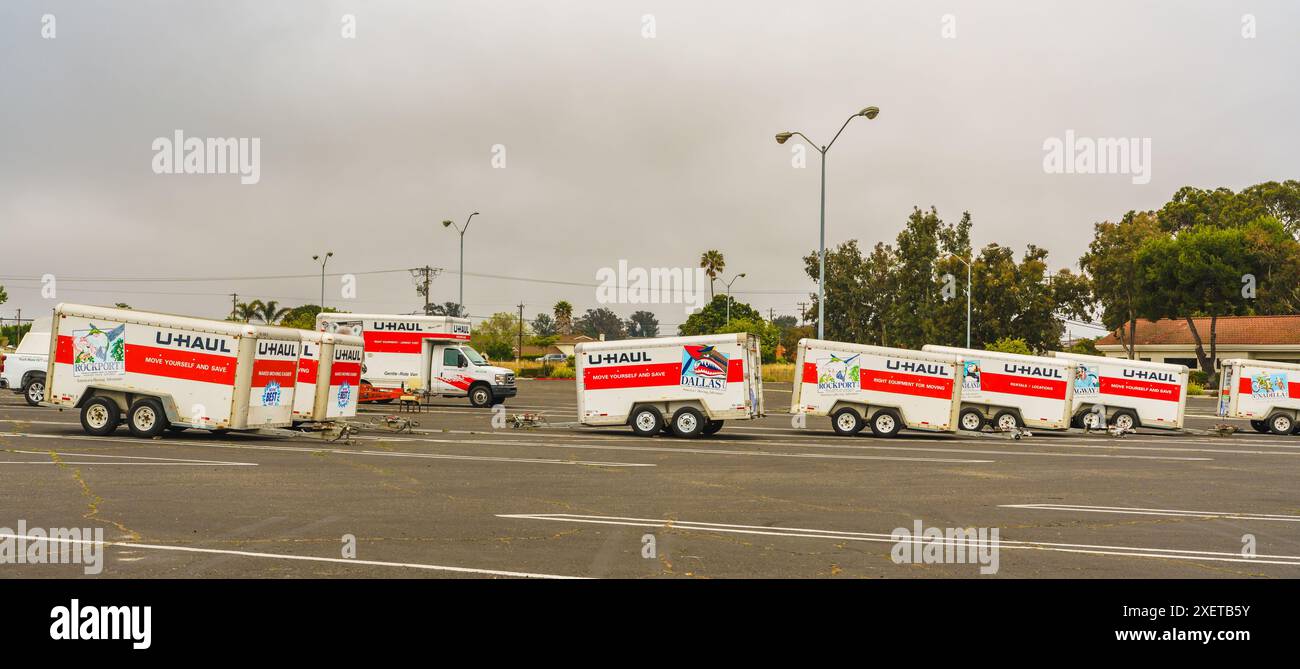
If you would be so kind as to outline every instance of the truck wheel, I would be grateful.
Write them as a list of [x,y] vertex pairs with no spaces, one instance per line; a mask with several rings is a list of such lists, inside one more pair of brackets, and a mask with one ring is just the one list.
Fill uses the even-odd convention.
[[113,433],[120,423],[120,410],[114,401],[105,397],[93,397],[82,406],[81,413],[81,423],[84,431],[93,436],[106,436]]
[[848,407],[844,407],[835,412],[832,417],[832,427],[837,435],[846,436],[853,436],[860,432],[865,426],[865,422],[855,409]]
[[695,438],[702,434],[707,420],[701,412],[691,407],[684,407],[676,412],[673,416],[671,423],[673,434],[680,438]]
[[725,421],[719,420],[715,420],[709,419],[706,424],[705,428],[703,430],[703,434],[707,436],[715,434],[722,429]]
[[1267,422],[1262,420],[1250,420],[1250,424],[1252,428],[1256,431],[1260,433],[1270,433],[1269,427]]
[[141,438],[151,438],[157,436],[163,432],[169,424],[160,402],[153,398],[141,398],[132,405],[127,417],[127,428],[133,436]]
[[1272,434],[1285,435],[1289,434],[1295,426],[1295,422],[1290,415],[1283,413],[1276,413],[1268,418],[1268,425]]
[[881,409],[874,414],[871,419],[870,426],[874,435],[878,437],[894,437],[903,427],[902,421],[898,414],[891,409]]
[[1008,410],[1003,410],[995,415],[993,423],[995,428],[1000,431],[1011,431],[1021,426],[1020,420],[1015,412]]
[[38,406],[40,402],[44,400],[44,393],[45,387],[44,376],[30,378],[22,390],[24,398],[28,405],[33,406]]
[[1125,430],[1130,430],[1138,428],[1140,423],[1135,413],[1129,410],[1121,410],[1113,414],[1110,421],[1112,426]]
[[472,406],[477,407],[486,407],[492,405],[492,394],[491,390],[488,386],[480,384],[473,386],[469,389],[469,400]]
[[959,425],[962,430],[974,432],[978,432],[982,430],[985,425],[986,421],[982,413],[978,409],[969,408],[961,411],[959,418]]
[[639,407],[633,413],[629,422],[635,435],[645,437],[652,437],[664,430],[663,417],[655,407]]

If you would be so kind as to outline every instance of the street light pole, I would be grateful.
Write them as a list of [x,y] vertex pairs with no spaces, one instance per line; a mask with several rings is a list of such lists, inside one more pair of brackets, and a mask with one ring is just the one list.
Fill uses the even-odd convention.
[[730,309],[731,301],[731,287],[734,282],[741,278],[743,278],[747,275],[745,273],[741,273],[734,277],[733,277],[731,281],[725,282],[727,298],[726,309],[726,324],[729,324]]
[[949,252],[948,256],[956,259],[963,263],[968,268],[967,295],[966,334],[966,348],[970,349],[971,341],[971,295],[972,291],[971,274],[972,267],[971,263],[956,255]]
[[457,226],[450,220],[441,221],[444,227],[455,227],[460,235],[460,270],[458,306],[464,311],[463,289],[464,281],[464,235],[468,228],[472,217],[479,214],[479,212],[473,212],[467,219],[463,227]]
[[820,147],[801,132],[783,132],[776,135],[777,144],[783,144],[794,135],[798,135],[821,154],[821,183],[820,206],[819,244],[819,273],[818,312],[818,339],[824,338],[825,268],[825,200],[826,178],[826,155],[830,148],[850,122],[856,117],[863,116],[870,120],[876,118],[879,112],[877,107],[871,106],[863,109],[846,120],[829,144]]
[[326,265],[329,259],[333,255],[332,251],[328,251],[323,258],[318,255],[313,255],[312,258],[314,261],[319,260],[321,263],[321,278],[320,301],[320,310],[323,314],[324,308],[325,271]]

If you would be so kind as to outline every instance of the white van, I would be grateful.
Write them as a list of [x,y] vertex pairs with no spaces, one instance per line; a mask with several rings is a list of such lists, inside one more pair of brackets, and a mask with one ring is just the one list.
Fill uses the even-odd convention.
[[715,434],[726,420],[746,420],[764,416],[759,338],[742,333],[734,334],[578,343],[575,348],[578,419],[582,424],[594,426],[630,425],[635,435],[653,436],[666,430],[681,438]]
[[799,342],[795,369],[801,378],[793,387],[790,413],[831,417],[833,430],[840,435],[854,435],[869,425],[875,436],[892,437],[903,428],[937,432],[956,432],[961,401],[962,359],[953,355],[803,338]]
[[955,355],[963,359],[962,390],[962,406],[959,421],[960,429],[975,431],[990,423],[997,430],[1008,431],[1021,426],[1052,430],[1066,430],[1070,426],[1073,404],[1073,379],[1078,366],[1076,362],[1046,357],[1004,353],[984,350],[925,345],[923,351]]
[[399,390],[416,390],[440,397],[468,397],[472,406],[485,407],[500,403],[517,394],[515,374],[507,369],[491,365],[483,356],[469,345],[470,319],[441,316],[374,314],[322,313],[317,315],[317,331],[363,337],[365,353],[361,383],[375,388]]
[[1221,361],[1220,401],[1217,415],[1228,418],[1247,419],[1256,431],[1278,434],[1300,434],[1300,365],[1296,364],[1246,359],[1227,359]]
[[1173,430],[1183,428],[1189,372],[1187,366],[1063,352],[1049,352],[1052,357],[1078,363],[1073,382],[1073,411],[1072,426],[1101,429],[1103,413],[1107,424],[1127,430],[1142,427]]
[[0,388],[6,388],[22,394],[28,405],[35,406],[43,402],[48,363],[51,321],[50,317],[33,319],[30,329],[24,336],[12,354],[0,354]]

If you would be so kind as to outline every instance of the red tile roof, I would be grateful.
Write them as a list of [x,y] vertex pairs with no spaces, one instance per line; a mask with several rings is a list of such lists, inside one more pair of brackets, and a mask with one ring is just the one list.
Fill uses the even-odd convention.
[[[1216,338],[1218,345],[1232,344],[1245,345],[1272,345],[1289,344],[1300,345],[1300,314],[1294,315],[1223,317],[1217,319]],[[1135,339],[1137,345],[1193,345],[1195,341],[1185,319],[1163,319],[1154,322],[1138,319]],[[1205,345],[1209,346],[1210,321],[1209,317],[1197,317],[1192,319]],[[1098,345],[1121,345],[1114,332],[1097,341]],[[1127,337],[1128,331],[1126,327],[1124,333]]]

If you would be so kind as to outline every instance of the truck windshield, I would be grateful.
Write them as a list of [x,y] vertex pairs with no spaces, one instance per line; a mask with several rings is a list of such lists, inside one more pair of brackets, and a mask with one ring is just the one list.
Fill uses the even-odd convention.
[[471,362],[476,365],[483,365],[487,364],[486,361],[478,352],[468,345],[465,345],[460,347],[462,351]]

